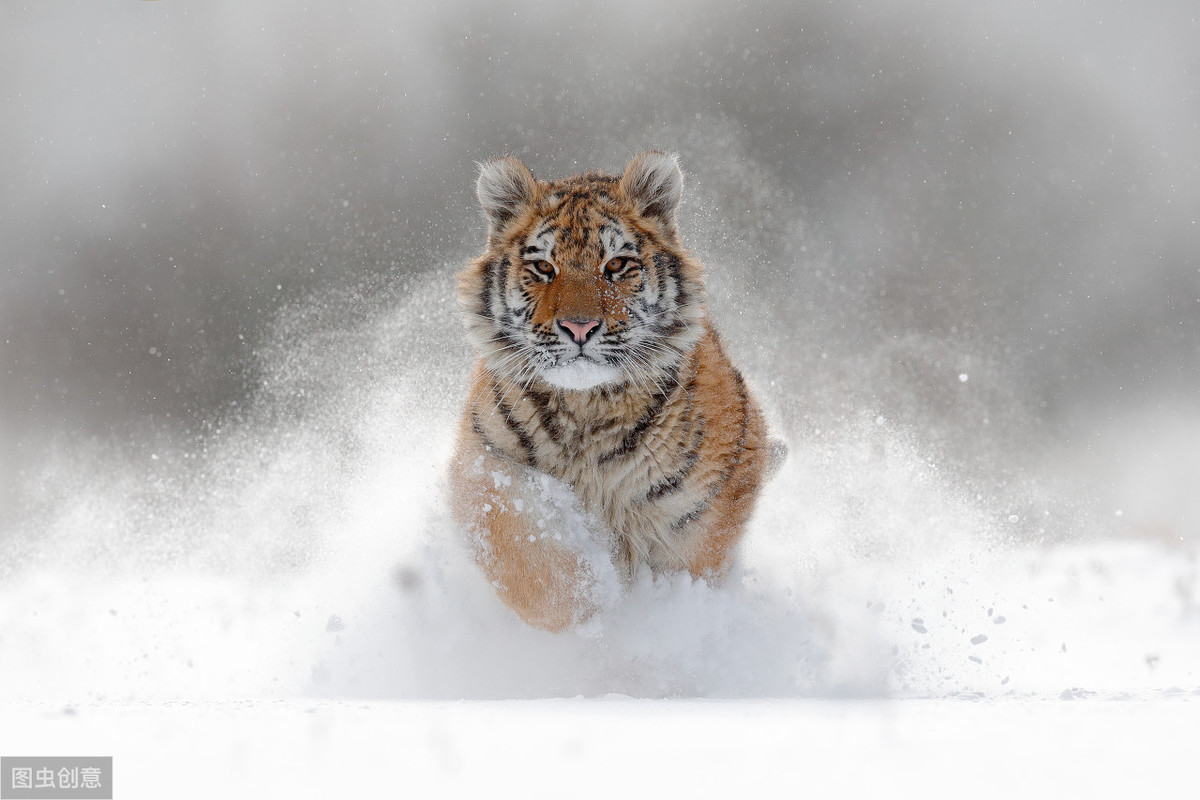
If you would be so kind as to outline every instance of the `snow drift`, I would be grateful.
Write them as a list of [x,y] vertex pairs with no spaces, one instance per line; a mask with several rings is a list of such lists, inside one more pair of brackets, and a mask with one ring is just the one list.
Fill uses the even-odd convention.
[[[253,403],[230,419],[208,421],[190,441],[154,452],[57,455],[30,490],[21,526],[5,543],[0,683],[7,698],[63,702],[238,697],[506,698],[620,694],[645,697],[1030,696],[1150,694],[1195,687],[1199,623],[1195,550],[1098,527],[1096,509],[1034,479],[1018,492],[985,482],[879,405],[823,416],[789,414],[788,399],[805,391],[806,373],[751,374],[791,446],[791,458],[765,492],[730,583],[717,589],[683,576],[639,579],[617,606],[573,632],[556,635],[526,628],[501,604],[472,563],[444,508],[444,470],[469,361],[452,303],[449,264],[442,278],[401,286],[391,294],[332,296],[290,309],[258,356],[263,377]],[[944,392],[963,393],[988,382],[978,370],[965,381],[956,368],[944,370]],[[374,311],[348,326],[346,308],[367,303]]]

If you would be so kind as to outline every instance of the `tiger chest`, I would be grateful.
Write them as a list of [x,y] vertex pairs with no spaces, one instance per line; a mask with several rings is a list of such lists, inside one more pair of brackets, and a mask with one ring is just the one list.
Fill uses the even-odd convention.
[[571,486],[586,509],[604,522],[632,568],[643,562],[654,568],[678,568],[675,543],[682,535],[679,523],[703,503],[703,489],[697,478],[704,473],[701,455],[704,436],[704,421],[687,402],[678,399],[619,423],[609,421],[564,423],[565,442],[557,450],[552,473]]

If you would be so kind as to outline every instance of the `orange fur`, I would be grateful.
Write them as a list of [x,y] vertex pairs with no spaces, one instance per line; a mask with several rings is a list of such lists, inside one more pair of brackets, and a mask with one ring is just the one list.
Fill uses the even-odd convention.
[[[557,631],[587,618],[604,604],[602,573],[614,572],[627,580],[644,567],[654,572],[685,571],[700,579],[719,580],[728,570],[762,482],[770,451],[762,414],[706,318],[702,270],[680,246],[674,214],[682,181],[674,158],[649,152],[633,160],[620,179],[593,173],[553,183],[537,181],[521,163],[509,158],[483,167],[478,191],[489,220],[488,248],[460,276],[459,297],[468,313],[468,329],[481,355],[468,394],[450,473],[454,516],[469,532],[477,561],[503,600],[531,625]],[[546,499],[552,495],[541,475],[569,488],[571,509]]]

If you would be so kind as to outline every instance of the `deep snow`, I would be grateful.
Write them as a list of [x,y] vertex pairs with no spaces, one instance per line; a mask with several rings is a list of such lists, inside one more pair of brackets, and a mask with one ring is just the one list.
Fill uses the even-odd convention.
[[[356,326],[314,333],[307,306],[280,320],[277,348],[263,349],[264,380],[256,406],[195,439],[193,449],[144,453],[140,460],[99,452],[87,464],[61,457],[43,477],[19,537],[9,540],[5,563],[13,565],[0,592],[0,692],[5,699],[56,704],[191,699],[329,697],[388,699],[594,697],[615,693],[638,697],[1148,697],[1200,688],[1200,602],[1194,541],[1159,541],[1136,532],[1093,534],[1087,508],[1034,481],[1018,508],[998,509],[913,434],[881,413],[850,415],[819,431],[778,422],[791,441],[791,457],[764,495],[729,585],[715,589],[685,578],[640,578],[620,602],[576,631],[556,636],[526,628],[502,605],[471,563],[445,512],[443,476],[467,361],[465,350],[442,347],[441,331],[457,329],[448,280],[416,288]],[[947,392],[987,380],[979,374],[966,384],[948,373]]]

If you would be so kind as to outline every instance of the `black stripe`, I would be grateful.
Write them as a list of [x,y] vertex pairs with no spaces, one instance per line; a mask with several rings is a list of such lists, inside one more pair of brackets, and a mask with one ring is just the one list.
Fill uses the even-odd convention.
[[654,259],[654,265],[657,272],[658,284],[658,298],[654,306],[661,308],[666,299],[667,287],[667,272],[664,268],[661,260],[659,254],[655,254]]
[[[510,331],[504,327],[505,320],[500,320],[501,324],[496,326],[495,333],[498,338],[497,341],[501,346],[502,351],[510,348],[519,347],[520,343],[515,339]],[[512,324],[510,321],[508,324]]]
[[481,316],[492,320],[491,307],[491,297],[495,259],[487,262],[484,267],[483,286],[481,301]]
[[688,305],[688,295],[682,279],[680,259],[672,255],[663,253],[657,253],[654,258],[656,268],[667,273],[677,288],[677,295],[673,301],[678,308]]
[[[696,386],[696,381],[698,377],[698,369],[693,369],[684,387],[684,391],[689,403],[689,411],[694,404],[694,398]],[[677,367],[673,366],[672,369],[677,372]]]
[[624,421],[619,418],[612,418],[600,424],[589,426],[588,431],[592,436],[597,436],[609,433],[616,428],[620,427]]
[[492,394],[496,408],[500,413],[508,429],[514,434],[526,456],[525,462],[536,467],[536,446],[527,431],[512,417],[512,409],[501,398],[498,385],[492,382]]
[[[598,389],[604,402],[610,403],[614,401],[625,393],[625,384],[620,383],[618,384],[603,384]],[[614,331],[610,331],[612,334]]]
[[499,258],[488,261],[485,266],[484,275],[484,285],[482,299],[482,315],[488,319],[493,319],[491,307],[494,292],[499,292],[501,288],[501,281],[500,277],[503,271],[503,266],[507,260],[503,258]]
[[533,389],[528,389],[525,394],[534,407],[540,425],[551,441],[557,444],[561,442],[564,434],[561,426],[554,413],[549,407],[551,399],[549,394]]
[[479,419],[477,411],[472,411],[471,416],[471,429],[479,438],[487,451],[492,451],[504,456],[509,456],[506,452],[492,441],[485,432]]
[[684,482],[695,466],[699,459],[699,452],[704,436],[704,425],[702,419],[699,424],[695,426],[690,448],[683,458],[683,465],[674,473],[666,479],[655,484],[649,489],[642,502],[652,503],[683,488]]
[[698,460],[699,454],[697,450],[691,450],[685,457],[684,464],[682,468],[665,480],[653,485],[646,494],[643,502],[652,503],[656,502],[662,498],[681,490],[684,482]]
[[[718,353],[724,361],[730,361],[727,355],[720,335],[715,330],[711,332],[712,340]],[[733,367],[734,379],[738,386],[740,393],[744,396],[746,393],[744,379],[737,369]]]
[[695,453],[692,453],[692,460],[686,463],[684,469],[676,473],[664,481],[652,486],[643,499],[644,503],[653,503],[664,497],[674,493],[682,488],[683,482],[695,461]]
[[600,456],[597,463],[601,465],[613,459],[627,455],[636,449],[645,433],[661,413],[671,392],[669,391],[655,396],[654,401],[643,415],[615,449]]
[[710,507],[709,501],[703,501],[695,506],[690,510],[672,523],[671,528],[675,530],[680,530],[692,522],[700,518]]

